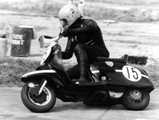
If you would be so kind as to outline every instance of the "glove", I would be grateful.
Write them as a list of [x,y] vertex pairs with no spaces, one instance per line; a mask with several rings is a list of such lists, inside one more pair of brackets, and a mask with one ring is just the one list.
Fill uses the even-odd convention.
[[65,27],[64,29],[63,27],[63,30],[60,34],[60,35],[65,37],[68,36],[69,32],[69,27]]

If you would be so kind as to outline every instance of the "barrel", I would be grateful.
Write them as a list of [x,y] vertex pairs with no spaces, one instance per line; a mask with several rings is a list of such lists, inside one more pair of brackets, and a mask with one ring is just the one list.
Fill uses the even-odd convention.
[[12,37],[11,46],[11,56],[20,57],[26,57],[30,55],[31,40],[34,38],[34,30],[33,26],[15,26],[13,29]]

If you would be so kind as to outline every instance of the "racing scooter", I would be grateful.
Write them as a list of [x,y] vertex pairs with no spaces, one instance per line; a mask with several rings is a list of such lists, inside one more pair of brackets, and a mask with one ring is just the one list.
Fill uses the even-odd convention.
[[[150,93],[154,88],[154,87],[146,71],[142,68],[137,65],[133,65],[128,62],[129,55],[125,57],[119,58],[107,58],[101,57],[97,58],[95,62],[90,65],[89,76],[90,82],[86,84],[76,84],[77,82],[73,80],[77,76],[72,76],[72,73],[69,73],[64,67],[62,63],[61,54],[61,47],[58,42],[60,38],[59,36],[55,38],[51,38],[52,41],[47,51],[44,55],[40,65],[35,71],[24,74],[21,79],[25,83],[22,88],[21,93],[21,98],[24,104],[27,108],[33,112],[46,112],[53,108],[56,102],[56,98],[58,98],[65,102],[82,102],[86,105],[91,105],[95,106],[98,105],[107,106],[117,104],[122,104],[126,108],[132,110],[141,110],[145,109],[148,105],[150,100]],[[50,37],[44,37],[47,39]]]

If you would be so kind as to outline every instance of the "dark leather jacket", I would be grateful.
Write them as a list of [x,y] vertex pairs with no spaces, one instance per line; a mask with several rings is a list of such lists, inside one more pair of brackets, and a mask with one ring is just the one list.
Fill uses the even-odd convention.
[[68,30],[65,31],[61,34],[65,37],[68,37],[68,40],[65,52],[63,53],[63,57],[64,59],[68,59],[68,58],[72,57],[74,46],[75,48],[75,45],[79,43],[84,45],[86,46],[93,47],[93,46],[105,49],[107,50],[107,49],[104,42],[101,30],[100,29],[96,22],[94,20],[90,19],[79,18],[79,19],[75,21],[75,23],[70,26]]

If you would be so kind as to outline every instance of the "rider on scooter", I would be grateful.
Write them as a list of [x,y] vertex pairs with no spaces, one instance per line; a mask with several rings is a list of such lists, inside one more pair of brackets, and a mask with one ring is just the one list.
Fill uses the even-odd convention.
[[63,30],[60,34],[61,36],[68,37],[68,41],[65,52],[62,52],[62,58],[64,59],[68,59],[72,57],[72,56],[74,52],[77,59],[78,65],[70,70],[73,72],[78,66],[79,70],[80,74],[80,78],[77,80],[76,84],[83,84],[88,83],[88,75],[89,65],[95,61],[96,57],[100,56],[103,57],[109,57],[109,53],[104,43],[104,42],[101,31],[99,27],[95,21],[91,19],[87,19],[83,18],[80,12],[76,6],[68,4],[70,5],[65,5],[64,8],[63,6],[59,12],[59,19],[62,26]]

